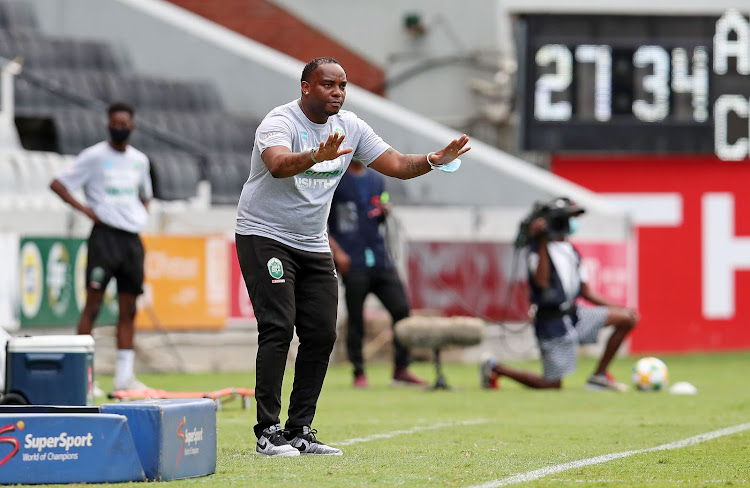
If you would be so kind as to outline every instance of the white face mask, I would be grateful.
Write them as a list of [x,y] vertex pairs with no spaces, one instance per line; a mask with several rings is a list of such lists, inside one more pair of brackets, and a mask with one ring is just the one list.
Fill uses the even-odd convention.
[[578,230],[579,226],[579,221],[577,217],[570,217],[568,222],[569,226],[569,230],[568,234],[571,235],[575,233]]

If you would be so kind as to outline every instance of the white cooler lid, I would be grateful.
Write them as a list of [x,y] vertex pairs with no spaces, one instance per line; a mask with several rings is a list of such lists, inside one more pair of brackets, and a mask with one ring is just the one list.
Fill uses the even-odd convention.
[[94,352],[95,341],[91,335],[72,335],[50,335],[23,337],[21,336],[11,338],[8,342],[8,353],[19,352],[64,352],[81,353]]

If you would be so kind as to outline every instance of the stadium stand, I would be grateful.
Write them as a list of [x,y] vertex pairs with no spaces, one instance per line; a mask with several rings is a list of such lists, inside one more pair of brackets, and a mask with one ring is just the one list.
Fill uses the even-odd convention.
[[199,161],[189,154],[176,151],[167,151],[163,152],[149,152],[152,165],[152,180],[154,188],[154,198],[167,201],[188,199],[196,196],[197,186],[201,178],[201,171]]
[[[62,208],[63,204],[60,199],[49,190],[48,185],[54,175],[72,161],[71,157],[48,152],[44,152],[20,150],[1,150],[0,155],[0,209],[31,209],[35,210],[56,209]],[[81,197],[80,192],[76,192],[77,197]]]
[[36,30],[38,25],[34,13],[32,5],[24,1],[15,1],[5,0],[0,5],[0,28],[7,30]]
[[4,54],[13,53],[23,56],[25,65],[29,68],[34,69],[45,68],[86,69],[109,72],[122,72],[127,60],[123,58],[118,59],[114,51],[108,44],[96,41],[85,41],[46,36],[33,31],[0,30],[0,53]]
[[[23,58],[23,71],[14,78],[16,123],[23,148],[34,151],[52,151],[62,154],[74,155],[105,138],[105,105],[116,100],[127,101],[136,107],[136,123],[140,129],[134,133],[132,144],[147,153],[152,161],[152,176],[156,199],[179,200],[196,197],[198,182],[206,179],[211,185],[211,203],[217,205],[235,205],[249,170],[249,159],[256,123],[227,113],[216,88],[210,83],[199,80],[171,80],[132,73],[131,63],[116,47],[104,42],[43,35],[38,30],[32,4],[17,0],[0,0],[0,56],[10,59]],[[46,186],[53,173],[39,171],[31,157],[21,163],[12,158],[1,163],[0,174],[33,192],[45,191],[39,185]],[[29,182],[27,178],[37,179],[41,183]]]
[[243,154],[235,152],[231,153],[211,153],[208,158],[206,167],[208,179],[211,183],[212,195],[212,202],[221,205],[234,205],[239,199],[242,187],[236,183],[245,180],[249,172],[249,167],[247,159]]

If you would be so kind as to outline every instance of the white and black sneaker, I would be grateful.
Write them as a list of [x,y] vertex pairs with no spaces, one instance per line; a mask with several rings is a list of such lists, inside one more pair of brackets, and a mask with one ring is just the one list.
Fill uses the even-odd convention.
[[282,457],[299,456],[301,451],[291,446],[284,435],[284,432],[278,424],[264,429],[261,436],[256,443],[256,453],[260,455],[276,457]]
[[480,387],[483,389],[499,389],[498,376],[494,369],[498,364],[496,359],[490,355],[482,355],[480,366]]
[[317,430],[316,430],[306,426],[290,441],[291,446],[297,449],[300,454],[307,455],[343,455],[343,453],[340,449],[334,448],[324,444],[316,438]]
[[585,386],[586,390],[595,391],[612,390],[614,391],[625,392],[629,390],[628,385],[619,382],[608,372],[604,373],[592,374],[589,378]]

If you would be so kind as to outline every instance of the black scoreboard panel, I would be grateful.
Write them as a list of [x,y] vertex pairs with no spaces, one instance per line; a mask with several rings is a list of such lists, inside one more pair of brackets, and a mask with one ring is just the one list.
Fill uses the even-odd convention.
[[668,153],[715,153],[724,159],[744,159],[750,152],[748,141],[750,102],[750,23],[739,12],[730,11],[721,16],[566,15],[562,14],[521,15],[517,21],[517,36],[522,149],[554,152],[585,151]]

